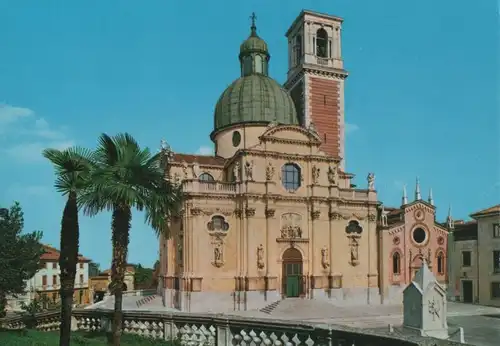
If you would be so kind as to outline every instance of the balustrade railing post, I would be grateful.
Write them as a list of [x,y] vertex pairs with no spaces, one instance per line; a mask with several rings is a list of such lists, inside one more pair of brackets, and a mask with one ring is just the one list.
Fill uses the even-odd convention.
[[100,323],[100,330],[108,333],[112,331],[111,323],[112,319],[108,314],[104,314],[101,316]]
[[177,337],[175,329],[175,325],[172,318],[163,321],[164,327],[164,340],[169,341],[174,341]]
[[219,346],[231,346],[231,335],[230,331],[229,320],[225,318],[225,323],[218,324],[216,330],[216,338],[217,342],[216,345]]

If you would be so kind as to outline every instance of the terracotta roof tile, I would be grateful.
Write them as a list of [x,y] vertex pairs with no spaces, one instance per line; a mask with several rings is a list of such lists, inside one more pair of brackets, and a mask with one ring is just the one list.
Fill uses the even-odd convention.
[[194,155],[188,154],[183,154],[175,153],[173,157],[173,162],[180,163],[184,161],[189,164],[196,162],[201,165],[223,166],[226,160],[219,156]]
[[[44,248],[45,253],[41,255],[40,259],[43,261],[51,262],[58,261],[60,256],[60,251],[53,247],[48,245],[43,245],[43,250]],[[80,254],[79,253],[78,260],[80,262],[90,262],[91,260],[84,257]]]
[[470,215],[472,216],[470,217],[483,216],[490,214],[500,214],[500,204],[498,204],[496,205],[486,209],[481,210]]

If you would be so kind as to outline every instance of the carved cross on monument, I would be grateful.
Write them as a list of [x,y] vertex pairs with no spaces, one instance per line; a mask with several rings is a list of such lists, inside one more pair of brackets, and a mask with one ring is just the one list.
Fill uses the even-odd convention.
[[432,301],[429,300],[428,303],[428,311],[433,317],[433,321],[435,321],[435,320],[436,315],[439,319],[440,315],[439,317],[440,308],[438,304],[435,300],[434,297]]

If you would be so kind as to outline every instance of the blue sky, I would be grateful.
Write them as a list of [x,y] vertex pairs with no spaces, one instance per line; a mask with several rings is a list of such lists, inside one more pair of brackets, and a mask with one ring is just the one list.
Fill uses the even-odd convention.
[[[254,10],[257,14],[258,33],[269,43],[272,56],[270,66],[271,76],[284,83],[287,66],[285,31],[303,7],[344,17],[343,56],[350,75],[346,83],[346,120],[351,126],[346,145],[347,170],[358,175],[356,182],[364,187],[367,172],[375,171],[380,199],[387,205],[400,205],[402,184],[406,184],[412,197],[416,175],[420,176],[424,197],[432,186],[440,220],[444,218],[451,202],[456,218],[463,218],[474,211],[500,202],[500,186],[498,10],[496,1],[435,0],[407,1],[342,0],[234,1],[221,0],[165,1],[88,0],[84,1],[0,1],[0,180],[0,204],[6,205],[17,199],[24,207],[27,230],[42,229],[45,242],[58,246],[61,214],[65,200],[52,190],[53,170],[39,155],[44,147],[62,148],[74,144],[93,147],[99,134],[129,131],[145,146],[156,148],[164,137],[177,152],[194,152],[212,147],[208,136],[213,124],[213,109],[219,95],[239,75],[238,46],[249,34],[249,15]],[[104,214],[93,219],[81,218],[81,252],[107,268],[111,264],[110,215]],[[153,232],[144,224],[142,215],[136,214],[133,221],[129,261],[152,265],[157,258],[158,244]]]

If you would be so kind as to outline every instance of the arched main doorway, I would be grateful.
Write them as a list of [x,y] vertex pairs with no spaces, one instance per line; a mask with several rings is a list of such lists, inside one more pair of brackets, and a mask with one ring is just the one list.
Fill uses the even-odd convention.
[[302,286],[303,260],[300,251],[295,248],[289,248],[283,253],[282,260],[282,269],[283,291],[283,295],[287,297],[299,297],[303,292]]

